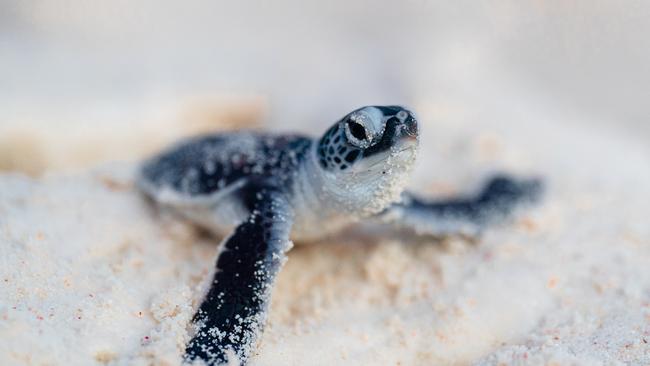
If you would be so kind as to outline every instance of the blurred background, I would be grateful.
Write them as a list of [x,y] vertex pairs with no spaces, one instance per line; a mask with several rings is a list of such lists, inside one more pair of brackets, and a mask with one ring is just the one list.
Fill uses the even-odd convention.
[[615,129],[634,138],[650,139],[650,69],[650,2],[638,1],[566,0],[439,1],[435,0],[305,2],[296,0],[190,1],[118,0],[107,2],[74,0],[40,1],[0,0],[0,170],[15,170],[37,175],[48,170],[74,170],[113,160],[134,160],[179,137],[209,130],[264,126],[276,129],[318,133],[347,112],[365,104],[403,104],[413,108],[433,137],[436,126],[466,121],[477,127],[509,120],[503,128],[540,129],[547,123]]

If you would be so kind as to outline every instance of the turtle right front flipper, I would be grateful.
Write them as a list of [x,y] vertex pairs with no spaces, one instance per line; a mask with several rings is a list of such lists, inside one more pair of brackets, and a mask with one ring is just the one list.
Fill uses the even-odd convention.
[[199,359],[210,365],[220,365],[233,360],[228,360],[229,355],[235,355],[241,365],[245,364],[264,326],[272,285],[279,270],[285,259],[285,253],[290,247],[289,235],[294,216],[284,192],[269,185],[255,185],[251,184],[241,189],[241,198],[251,213],[248,219],[237,227],[232,235],[226,239],[216,264],[216,271],[210,289],[194,317],[193,322],[198,329],[186,348],[185,359],[189,362]]
[[473,237],[477,235],[487,226],[498,223],[511,216],[515,209],[523,204],[536,202],[544,189],[541,181],[537,179],[519,180],[505,176],[495,176],[489,181],[478,195],[440,200],[429,200],[420,198],[408,193],[404,193],[402,202],[394,204],[377,216],[380,221],[400,227],[411,229],[420,235],[443,236],[457,234]]

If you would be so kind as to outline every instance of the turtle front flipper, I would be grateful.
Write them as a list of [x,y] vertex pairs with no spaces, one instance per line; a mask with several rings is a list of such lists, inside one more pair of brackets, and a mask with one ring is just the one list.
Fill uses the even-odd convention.
[[411,229],[421,235],[443,236],[457,234],[470,237],[478,235],[487,226],[501,222],[510,217],[518,207],[535,202],[540,198],[543,190],[543,183],[538,179],[527,179],[520,180],[503,175],[491,178],[478,195],[466,197],[460,197],[441,200],[428,200],[417,197],[409,193],[404,193],[402,202],[394,204],[378,215],[378,219],[396,226]]
[[285,253],[290,247],[289,235],[293,219],[293,212],[283,191],[266,184],[249,184],[240,191],[242,200],[251,213],[247,220],[239,225],[231,236],[226,239],[216,263],[216,271],[209,290],[193,319],[197,331],[186,347],[185,356],[186,361],[202,360],[209,365],[217,365],[234,361],[227,359],[233,355],[238,358],[239,364],[245,364],[264,326],[272,288],[275,278],[285,259]]

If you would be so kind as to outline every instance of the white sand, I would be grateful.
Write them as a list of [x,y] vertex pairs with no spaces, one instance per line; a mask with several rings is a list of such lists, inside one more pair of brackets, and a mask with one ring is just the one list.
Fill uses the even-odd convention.
[[[533,129],[510,122],[490,123],[477,130],[470,123],[428,123],[438,111],[421,107],[425,142],[413,185],[420,190],[441,194],[476,187],[486,170],[500,167],[524,174],[536,171],[548,180],[549,192],[545,202],[513,223],[491,230],[475,245],[453,239],[441,244],[406,238],[377,238],[369,235],[373,228],[350,231],[328,241],[293,248],[275,290],[269,323],[253,363],[257,365],[390,365],[472,364],[483,365],[650,365],[650,233],[649,218],[650,156],[647,145],[613,131],[588,130],[547,123]],[[122,163],[74,175],[53,174],[37,180],[10,174],[0,175],[0,365],[177,364],[187,337],[186,328],[212,266],[217,248],[211,239],[198,237],[190,227],[153,212],[132,188],[132,165]]]
[[[188,322],[204,288],[217,251],[214,239],[197,237],[190,227],[153,213],[131,187],[134,163],[115,164],[87,170],[100,162],[137,158],[161,144],[206,127],[202,122],[223,121],[224,105],[209,96],[241,93],[268,96],[271,130],[321,131],[348,110],[366,104],[407,103],[420,115],[424,135],[421,158],[413,179],[414,188],[434,194],[447,194],[477,187],[490,169],[545,176],[550,188],[545,202],[515,222],[492,230],[475,245],[456,240],[439,244],[402,237],[371,237],[367,228],[314,244],[294,248],[277,284],[268,326],[253,363],[263,365],[650,365],[650,139],[648,97],[650,59],[648,5],[631,1],[504,1],[492,2],[406,1],[398,5],[367,0],[314,2],[277,1],[117,1],[101,3],[69,0],[0,2],[0,168],[36,174],[50,168],[59,171],[36,180],[12,174],[0,175],[0,365],[178,365]],[[241,122],[262,115],[247,107],[232,110]],[[209,97],[196,114],[184,102]]]

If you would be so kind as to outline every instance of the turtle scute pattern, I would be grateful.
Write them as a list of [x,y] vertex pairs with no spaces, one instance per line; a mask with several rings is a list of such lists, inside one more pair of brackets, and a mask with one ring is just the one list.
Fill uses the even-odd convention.
[[243,178],[272,177],[281,185],[288,186],[292,183],[297,168],[306,157],[312,143],[311,139],[296,135],[275,136],[248,132],[239,132],[196,138],[182,143],[146,163],[141,172],[143,180],[155,190],[169,189],[187,196],[209,195]]

